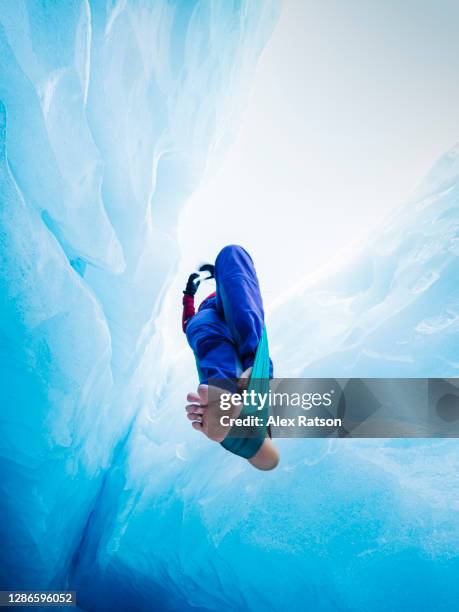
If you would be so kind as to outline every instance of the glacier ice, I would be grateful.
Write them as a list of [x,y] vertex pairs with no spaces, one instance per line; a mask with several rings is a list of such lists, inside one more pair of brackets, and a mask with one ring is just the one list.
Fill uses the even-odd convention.
[[[282,341],[278,356],[282,374],[292,376],[334,376],[338,370],[345,376],[368,377],[457,377],[459,373],[459,288],[455,279],[459,278],[459,143],[440,159],[407,203],[396,211],[367,243],[351,251],[346,262],[330,270],[319,279],[303,281],[279,299],[273,309],[275,313],[271,333]],[[287,316],[299,322],[286,331],[282,325]]]
[[[280,441],[284,462],[273,474],[258,473],[191,430],[182,415],[183,395],[196,383],[192,357],[187,350],[178,355],[161,331],[168,289],[177,263],[176,220],[180,208],[211,165],[217,163],[233,135],[256,61],[276,20],[277,3],[263,0],[106,1],[53,3],[36,0],[0,1],[0,268],[1,300],[0,575],[2,588],[71,588],[77,591],[79,607],[85,610],[277,610],[292,607],[320,610],[451,610],[458,598],[459,532],[459,454],[455,441]],[[441,159],[415,195],[347,264],[318,280],[301,283],[279,301],[270,314],[270,336],[279,375],[398,376],[456,376],[458,369],[459,150],[455,148]]]
[[1,252],[2,436],[1,567],[2,583],[19,588],[66,584],[81,566],[80,549],[102,503],[108,471],[123,461],[125,444],[140,409],[153,401],[161,370],[161,338],[156,331],[156,320],[165,290],[177,264],[176,219],[181,205],[232,137],[256,61],[276,20],[277,3],[256,0],[100,2],[83,0],[61,3],[36,0],[2,1],[0,5],[0,92],[2,129],[1,152]]
[[[127,565],[165,584],[170,592],[181,593],[194,607],[208,609],[278,610],[298,606],[319,610],[450,610],[459,593],[454,577],[459,565],[459,478],[459,450],[456,440],[278,440],[283,457],[279,470],[261,475],[231,456],[222,454],[204,439],[197,440],[180,419],[181,399],[194,382],[192,357],[186,351],[173,359],[156,404],[144,412],[134,425],[125,475],[128,493],[122,503],[121,516],[106,534],[107,562],[122,575]],[[459,207],[459,150],[456,146],[440,160],[410,201],[391,216],[378,234],[351,256],[348,262],[318,279],[304,281],[279,300],[270,312],[269,331],[278,375],[335,376],[337,371],[350,376],[457,376],[458,321],[457,254]],[[150,443],[157,445],[159,457],[149,453]],[[430,320],[429,334],[418,327]],[[143,552],[132,562],[132,550]],[[161,499],[159,507],[150,501]]]

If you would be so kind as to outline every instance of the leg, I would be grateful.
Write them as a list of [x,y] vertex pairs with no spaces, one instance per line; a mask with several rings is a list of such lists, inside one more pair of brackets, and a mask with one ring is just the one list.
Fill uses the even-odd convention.
[[[187,339],[195,355],[199,373],[200,383],[197,393],[189,393],[187,399],[190,403],[186,408],[189,418],[193,423],[193,427],[199,430],[212,440],[218,442],[223,442],[231,429],[231,426],[222,426],[220,421],[223,416],[237,417],[242,409],[233,405],[229,411],[222,411],[219,400],[222,394],[228,395],[238,389],[236,379],[241,375],[241,367],[239,357],[230,332],[226,323],[214,308],[206,308],[195,315],[189,322],[186,329]],[[209,380],[214,380],[219,387],[208,385]],[[210,391],[211,401],[208,400]]]
[[234,379],[238,378],[242,372],[239,356],[231,334],[226,323],[214,308],[209,308],[197,313],[189,322],[186,330],[187,340],[195,355],[199,371],[200,382],[206,384],[210,379],[221,380],[228,380],[228,386],[234,391]]
[[[187,399],[189,403],[186,407],[187,415],[193,426],[214,441],[222,443],[225,449],[249,460],[251,464],[260,469],[271,469],[277,465],[277,452],[269,440],[252,438],[240,439],[227,437],[231,427],[221,425],[221,416],[237,417],[241,410],[241,406],[232,406],[229,411],[222,411],[219,402],[221,394],[236,391],[235,379],[241,376],[241,365],[232,336],[225,322],[215,309],[209,308],[196,314],[187,325],[187,339],[194,352],[200,375],[200,383],[197,393],[189,393]],[[209,387],[207,383],[211,379],[218,379],[223,388]],[[209,389],[212,401],[209,402]]]
[[264,327],[264,315],[263,304],[256,272],[250,255],[240,246],[231,245],[222,249],[217,257],[215,265],[215,276],[217,288],[217,310],[225,319],[241,359],[242,366],[244,370],[253,365],[255,355]]
[[279,454],[276,448],[272,442],[269,438],[265,438],[262,445],[255,455],[248,459],[249,463],[258,469],[265,471],[271,470],[277,467],[280,459]]

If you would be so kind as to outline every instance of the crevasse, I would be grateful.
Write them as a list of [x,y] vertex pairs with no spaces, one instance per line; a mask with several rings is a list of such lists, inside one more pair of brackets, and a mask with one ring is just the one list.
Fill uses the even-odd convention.
[[[130,432],[141,408],[153,402],[161,374],[161,341],[154,323],[177,262],[176,221],[179,209],[207,171],[225,149],[235,130],[256,61],[277,18],[276,2],[247,1],[57,2],[26,1],[0,3],[1,231],[1,341],[2,357],[1,516],[2,550],[0,560],[2,583],[11,588],[60,588],[83,579],[93,562],[88,549],[96,551],[124,488],[120,480],[114,488],[109,473],[122,474]],[[81,606],[100,610],[96,594],[88,596]],[[106,586],[113,588],[114,575]]]
[[[183,396],[196,382],[191,354],[174,355],[157,324],[178,257],[175,235],[177,212],[212,164],[216,164],[234,134],[256,61],[276,20],[277,4],[266,0],[91,2],[0,2],[0,340],[1,344],[0,529],[0,587],[76,589],[81,610],[287,610],[451,610],[457,601],[459,480],[459,455],[456,441],[360,441],[281,440],[282,465],[271,474],[258,473],[194,432],[183,417]],[[347,376],[457,376],[458,363],[458,156],[455,148],[440,160],[419,190],[353,258],[319,281],[304,281],[280,299],[269,318],[270,338],[279,375]]]

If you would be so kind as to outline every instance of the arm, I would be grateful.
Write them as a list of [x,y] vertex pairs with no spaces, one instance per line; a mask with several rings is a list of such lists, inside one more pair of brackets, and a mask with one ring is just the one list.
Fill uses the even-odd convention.
[[190,319],[194,316],[195,312],[194,300],[194,296],[186,294],[184,294],[183,299],[182,326],[183,332],[186,332],[186,327]]
[[185,290],[183,292],[183,297],[182,328],[185,333],[186,327],[190,319],[194,316],[195,312],[194,301],[194,297],[196,293],[200,283],[200,274],[196,273],[192,273],[188,278]]

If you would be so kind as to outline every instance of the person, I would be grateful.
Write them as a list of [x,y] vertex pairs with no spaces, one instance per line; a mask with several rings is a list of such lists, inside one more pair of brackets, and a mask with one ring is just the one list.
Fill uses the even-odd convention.
[[[264,327],[264,310],[258,280],[252,259],[245,249],[236,245],[230,245],[223,248],[216,258],[215,265],[205,264],[189,276],[183,296],[182,328],[195,355],[200,381],[197,392],[188,393],[186,410],[193,427],[214,441],[219,442],[228,450],[247,459],[253,466],[263,470],[275,469],[279,461],[278,452],[271,440],[264,435],[239,439],[228,437],[230,426],[221,422],[222,411],[220,407],[221,393],[233,393],[247,385]],[[210,275],[206,278],[215,278],[216,291],[205,298],[196,313],[194,299],[204,271]],[[230,410],[223,413],[232,418],[238,418],[242,408],[232,401]],[[273,367],[270,361],[270,379],[273,373]],[[211,383],[218,380],[218,386]]]

